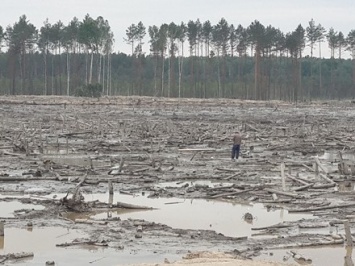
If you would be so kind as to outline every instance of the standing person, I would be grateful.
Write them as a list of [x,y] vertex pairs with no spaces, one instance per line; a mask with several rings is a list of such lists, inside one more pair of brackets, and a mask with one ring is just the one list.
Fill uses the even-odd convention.
[[237,159],[239,158],[239,154],[242,140],[242,138],[239,132],[236,132],[233,138],[232,155],[232,157],[231,155],[232,160]]

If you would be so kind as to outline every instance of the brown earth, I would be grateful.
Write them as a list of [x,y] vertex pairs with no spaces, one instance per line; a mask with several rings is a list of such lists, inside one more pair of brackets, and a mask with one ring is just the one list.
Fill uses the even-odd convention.
[[180,261],[172,262],[166,261],[165,263],[151,264],[133,264],[129,266],[166,266],[170,265],[179,266],[283,266],[298,265],[295,263],[286,263],[266,261],[260,261],[262,260],[256,261],[235,259],[233,256],[221,253],[199,252],[201,253],[196,253],[188,255],[184,259]]

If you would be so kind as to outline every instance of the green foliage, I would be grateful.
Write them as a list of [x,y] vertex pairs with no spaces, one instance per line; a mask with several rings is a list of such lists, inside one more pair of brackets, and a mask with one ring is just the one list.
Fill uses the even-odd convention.
[[[146,29],[142,22],[127,27],[125,41],[132,47],[132,54],[113,53],[113,34],[107,20],[100,16],[94,19],[88,13],[81,22],[76,17],[65,26],[61,21],[51,24],[47,19],[39,31],[27,19],[24,14],[19,20],[5,29],[0,26],[0,94],[24,94],[73,95],[89,97],[98,97],[102,95],[140,95],[170,97],[222,97],[265,100],[280,100],[301,101],[315,99],[341,99],[355,96],[355,60],[344,60],[341,56],[343,51],[348,50],[355,59],[355,29],[346,35],[331,28],[327,34],[324,28],[312,19],[305,29],[300,25],[293,31],[284,33],[270,25],[266,27],[256,20],[245,28],[239,24],[236,28],[223,18],[214,26],[208,21],[201,23],[199,19],[178,25],[174,23],[149,26],[147,32],[149,36],[150,53],[145,54],[143,48]],[[331,59],[321,58],[321,45],[326,36],[331,53]],[[302,54],[307,44],[310,48],[310,56]],[[319,49],[319,59],[312,54]],[[189,56],[183,53],[189,48]]]
[[75,96],[82,97],[88,97],[99,98],[101,95],[102,89],[102,85],[100,84],[87,84],[89,85],[84,85],[80,87],[78,87],[75,91]]

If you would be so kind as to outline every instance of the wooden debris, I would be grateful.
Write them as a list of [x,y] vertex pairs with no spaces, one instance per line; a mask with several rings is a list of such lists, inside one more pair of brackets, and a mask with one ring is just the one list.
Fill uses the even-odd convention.
[[285,175],[285,164],[286,163],[282,162],[280,168],[281,168],[281,172],[282,186],[282,190],[285,191],[286,191]]
[[268,188],[264,188],[264,190],[270,193],[273,193],[281,195],[295,198],[299,196],[297,193],[287,192],[277,190]]
[[8,260],[16,260],[20,259],[29,258],[34,256],[34,253],[30,252],[21,252],[19,253],[11,253],[4,255],[0,255],[0,263],[3,263]]
[[289,211],[290,213],[295,212],[307,212],[323,210],[334,209],[339,208],[343,208],[354,207],[355,205],[355,203],[349,203],[351,204],[334,205],[330,206],[316,207],[305,208],[295,209],[289,209]]
[[326,174],[328,174],[328,172],[320,162],[318,157],[315,157],[315,161],[316,163],[322,171]]
[[241,190],[225,193],[223,193],[211,196],[209,198],[213,199],[216,198],[220,198],[224,197],[233,196],[248,192],[253,190],[255,189],[244,189],[246,190]]
[[57,247],[66,247],[70,246],[85,245],[96,246],[100,246],[107,247],[108,245],[108,243],[104,242],[87,241],[76,241],[78,242],[74,241],[76,242],[72,242],[70,243],[68,242],[60,244],[56,244]]
[[155,209],[151,207],[150,207],[135,205],[121,202],[117,202],[116,205],[112,205],[113,208],[118,208],[131,209],[144,210]]

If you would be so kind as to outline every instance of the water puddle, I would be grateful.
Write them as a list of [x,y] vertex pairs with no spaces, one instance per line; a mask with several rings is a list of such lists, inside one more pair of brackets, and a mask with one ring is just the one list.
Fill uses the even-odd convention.
[[[233,203],[224,201],[197,199],[165,198],[150,198],[140,195],[129,195],[116,193],[111,198],[108,193],[95,193],[91,194],[83,193],[85,201],[97,201],[111,203],[121,202],[136,205],[155,208],[151,210],[118,209],[107,211],[83,213],[67,213],[65,217],[72,220],[79,219],[104,219],[110,217],[119,217],[123,220],[131,218],[134,219],[143,219],[150,222],[165,224],[171,227],[180,229],[209,230],[213,230],[226,236],[237,237],[247,236],[249,237],[258,232],[251,229],[253,228],[264,227],[287,221],[295,221],[306,218],[315,218],[310,214],[289,213],[284,209],[280,209],[266,208],[263,204],[237,203]],[[14,200],[10,202],[0,202],[0,217],[13,217],[16,210],[30,209],[39,210],[45,209],[42,205],[26,204]],[[67,193],[58,193],[45,195],[39,198],[59,199],[64,197]],[[29,195],[18,195],[14,194],[15,198],[23,197],[35,199],[37,196]],[[252,214],[253,219],[245,219],[248,213]],[[7,199],[12,196],[6,195]],[[0,195],[0,197],[5,197],[5,195]],[[200,185],[204,185],[203,181]]]
[[[213,200],[168,198],[150,198],[140,195],[136,196],[126,195],[116,193],[111,200],[115,203],[120,202],[155,208],[152,210],[146,210],[142,211],[132,210],[116,210],[108,212],[94,213],[89,213],[84,216],[76,217],[76,213],[67,218],[76,219],[90,218],[95,219],[104,219],[108,217],[119,217],[124,220],[129,218],[136,219],[143,219],[150,222],[165,224],[174,228],[184,229],[207,230],[213,230],[226,236],[237,237],[248,236],[250,238],[255,231],[250,230],[253,228],[269,226],[286,221],[296,221],[305,218],[314,218],[314,216],[307,214],[289,213],[284,209],[272,209],[266,208],[263,204],[233,203]],[[109,203],[109,196],[107,192],[106,194],[84,194],[85,201],[98,201]],[[251,213],[255,219],[250,220],[244,219],[247,213]]]
[[167,257],[166,255],[153,254],[146,252],[140,252],[139,255],[133,254],[128,250],[118,250],[114,248],[110,248],[93,246],[80,246],[64,248],[62,247],[56,247],[56,244],[61,244],[71,242],[76,239],[83,239],[87,237],[83,232],[65,228],[54,227],[21,229],[15,228],[7,228],[5,225],[5,236],[0,238],[0,254],[4,255],[9,253],[34,252],[34,257],[17,261],[12,264],[17,265],[45,265],[46,261],[54,261],[56,265],[75,265],[79,266],[86,265],[119,265],[135,263],[163,261],[165,257],[175,260],[182,257],[175,254]]
[[[73,220],[78,219],[104,219],[108,217],[119,217],[123,220],[130,219],[143,219],[150,222],[165,224],[174,228],[201,230],[213,230],[226,236],[237,237],[260,237],[251,235],[258,232],[251,229],[254,228],[270,226],[285,221],[295,221],[305,218],[315,218],[308,214],[289,213],[284,209],[267,208],[262,204],[239,203],[213,200],[197,199],[165,198],[148,198],[149,193],[132,195],[117,193],[110,197],[108,193],[84,193],[85,201],[99,201],[109,203],[121,202],[143,206],[151,207],[155,209],[142,211],[118,209],[108,211],[85,213],[69,213],[66,217]],[[161,262],[166,258],[172,261],[182,258],[177,254],[156,254],[148,251],[135,253],[131,250],[119,250],[113,247],[107,248],[103,247],[81,246],[62,248],[55,245],[86,237],[84,233],[66,228],[39,228],[35,227],[22,229],[14,228],[7,228],[5,223],[5,237],[0,239],[0,254],[6,254],[16,252],[34,252],[35,256],[25,260],[26,265],[45,265],[45,261],[55,261],[57,265],[121,265],[134,263],[149,262],[155,263]],[[23,209],[39,209],[44,207],[40,205],[24,204],[15,200],[10,202],[0,202],[0,217],[13,217],[14,210]],[[40,197],[61,199],[67,194],[57,194],[40,195]],[[195,185],[221,186],[221,183],[193,182],[189,185]],[[176,187],[177,183],[163,183],[163,187],[171,186]],[[246,213],[251,213],[254,218],[250,220],[245,219]],[[30,194],[29,198],[37,198]],[[21,197],[21,195],[14,195],[14,197]],[[184,185],[184,182],[177,185]],[[29,195],[22,195],[23,198]]]
[[29,204],[25,204],[15,200],[13,201],[8,202],[6,201],[0,201],[0,217],[5,218],[11,218],[16,216],[14,214],[16,210],[19,214],[19,209],[21,212],[22,213],[26,211],[24,210],[42,210],[46,207],[39,205]]

